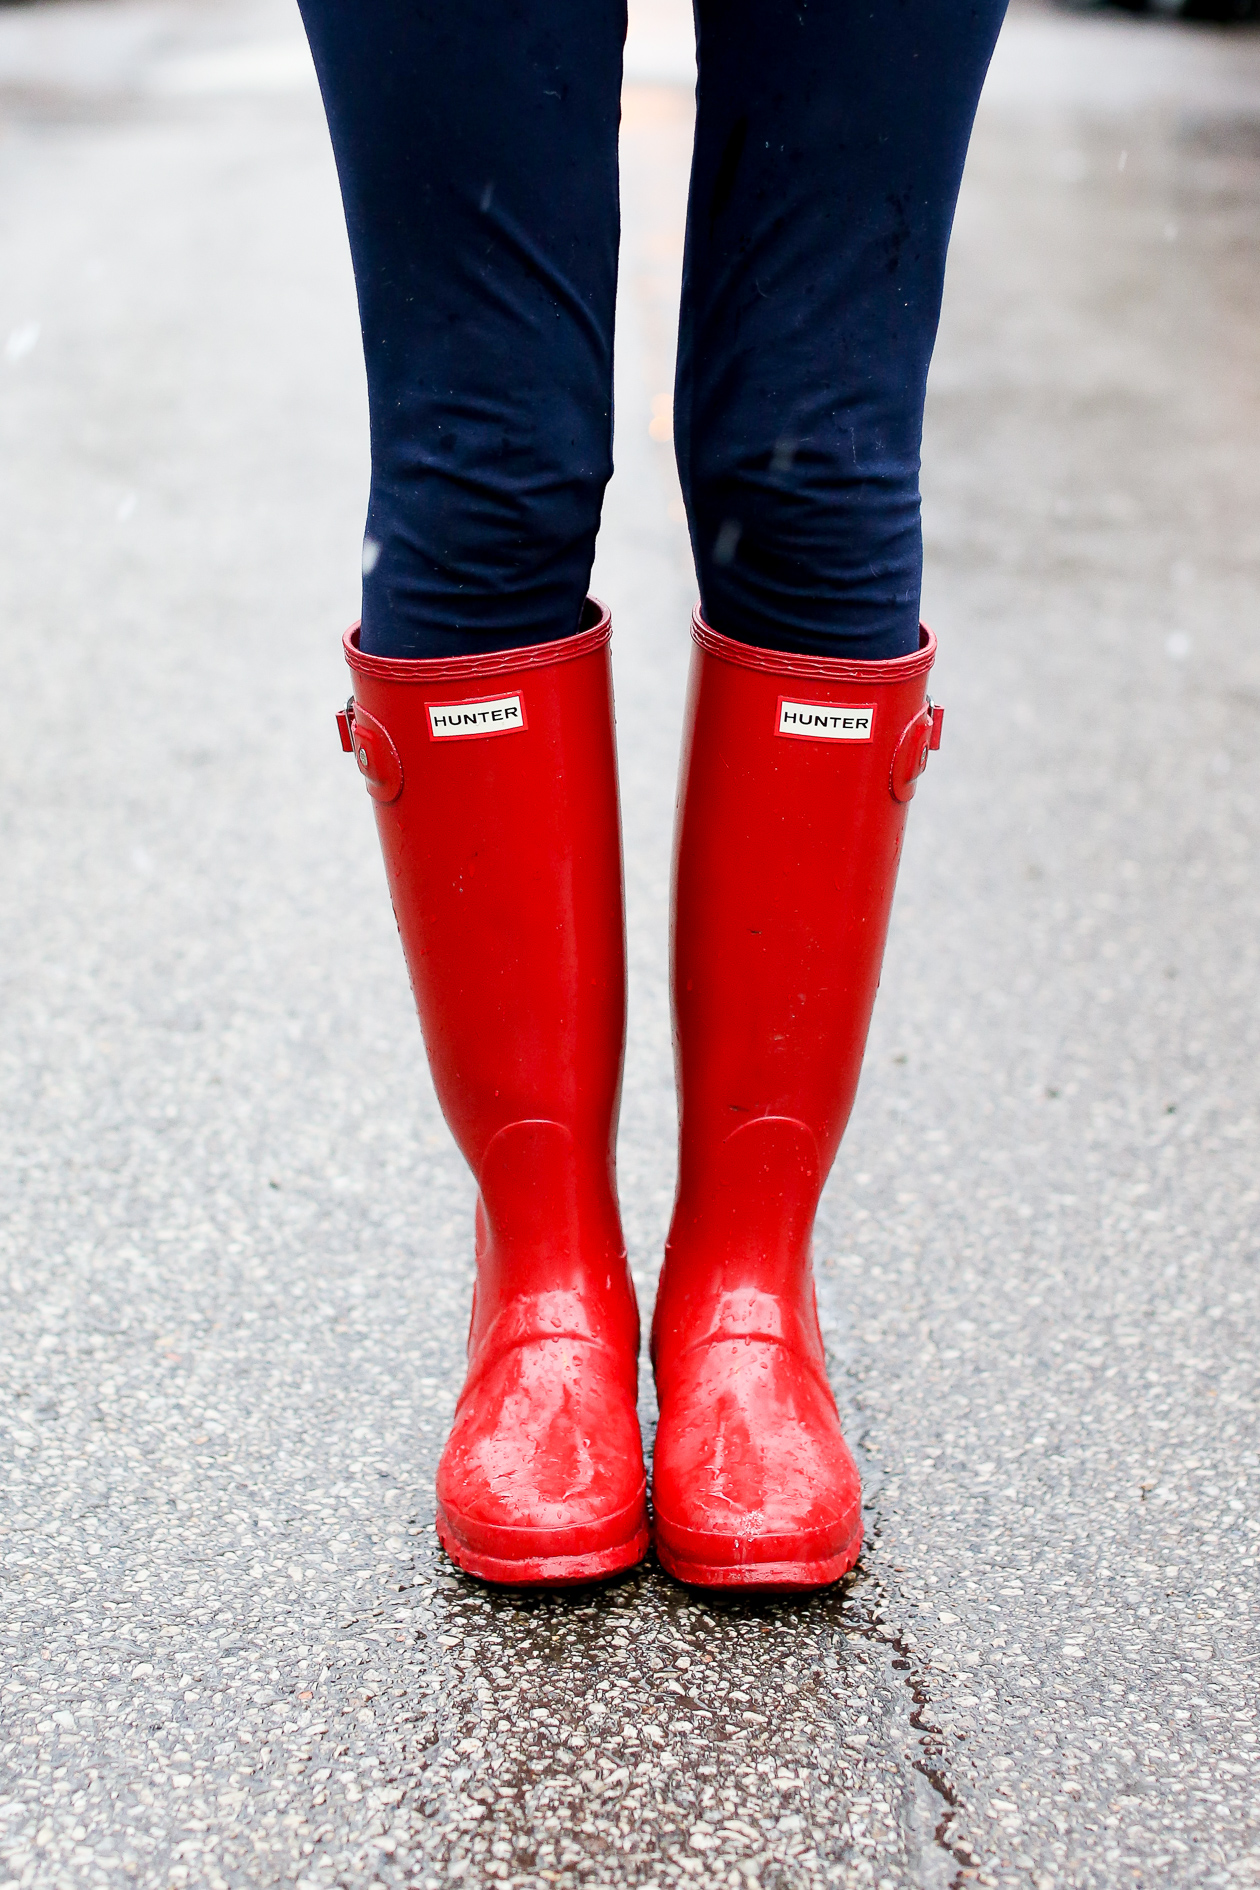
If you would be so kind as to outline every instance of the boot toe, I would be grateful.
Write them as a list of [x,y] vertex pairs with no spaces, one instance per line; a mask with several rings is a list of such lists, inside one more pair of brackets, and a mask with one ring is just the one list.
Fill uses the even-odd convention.
[[701,1587],[813,1588],[838,1580],[856,1561],[862,1541],[860,1480],[844,1440],[832,1396],[803,1361],[781,1343],[714,1341],[680,1361],[663,1399],[654,1457],[653,1498],[656,1546],[664,1566],[678,1578]]
[[450,1556],[468,1572],[496,1582],[552,1584],[596,1580],[639,1561],[647,1546],[645,1475],[635,1406],[616,1360],[601,1347],[563,1338],[514,1346],[465,1392],[437,1474],[438,1534]]

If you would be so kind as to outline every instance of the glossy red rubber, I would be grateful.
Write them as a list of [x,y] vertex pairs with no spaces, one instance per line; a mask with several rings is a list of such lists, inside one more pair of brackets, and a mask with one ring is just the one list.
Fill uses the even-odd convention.
[[673,995],[680,1116],[680,1178],[653,1321],[652,1348],[660,1411],[653,1466],[654,1536],[661,1563],[679,1579],[704,1587],[784,1590],[823,1587],[852,1568],[862,1544],[861,1488],[828,1382],[813,1286],[811,1239],[817,1204],[853,1104],[879,976],[910,795],[941,726],[924,693],[936,643],[925,629],[916,655],[879,664],[760,652],[714,633],[697,614],[682,763],[674,866]]
[[570,640],[491,655],[405,663],[363,655],[351,630],[344,643],[355,686],[345,728],[373,802],[391,895],[440,1105],[478,1184],[475,1286],[465,1383],[437,1475],[437,1531],[457,1565],[492,1583],[551,1585],[600,1580],[638,1562],[648,1547],[645,1476],[636,1410],[639,1323],[616,1202],[614,1151],[625,1032],[624,914],[607,611],[592,603],[585,628]]

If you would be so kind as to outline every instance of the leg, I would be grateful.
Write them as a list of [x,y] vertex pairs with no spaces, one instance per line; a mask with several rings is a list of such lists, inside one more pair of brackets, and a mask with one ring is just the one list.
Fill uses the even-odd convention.
[[680,789],[674,887],[673,990],[680,1100],[680,1178],[652,1332],[661,1413],[653,1467],[656,1540],[663,1563],[689,1581],[711,1586],[810,1587],[837,1579],[861,1549],[860,1488],[829,1387],[814,1301],[811,1242],[815,1210],[853,1104],[879,976],[909,799],[941,724],[925,693],[935,643],[918,622],[920,555],[917,472],[924,383],[939,307],[946,241],[974,106],[1000,14],[1000,0],[963,13],[940,0],[799,7],[788,0],[700,0],[700,107],[680,356],[678,445],[706,608],[697,620]]
[[437,1532],[456,1563],[487,1580],[517,1584],[591,1581],[633,1564],[647,1549],[645,1482],[636,1413],[638,1318],[617,1209],[614,1154],[625,1023],[624,933],[608,618],[584,598],[609,453],[611,340],[617,233],[616,140],[623,0],[551,0],[540,10],[481,0],[443,9],[423,0],[302,0],[340,165],[363,318],[373,430],[373,479],[362,627],[345,642],[356,691],[341,726],[372,797],[391,895],[440,1103],[477,1183],[477,1271],[465,1384],[437,1476]]
[[421,0],[299,0],[323,90],[343,192],[362,319],[372,431],[372,482],[365,543],[362,647],[374,655],[425,658],[516,647],[570,635],[579,627],[611,453],[612,340],[618,240],[617,138],[625,0],[549,0],[545,8],[514,8],[499,0],[466,0],[447,8]]
[[678,457],[707,621],[724,634],[764,648],[863,658],[897,657],[917,648],[922,560],[918,476],[925,382],[938,322],[948,240],[974,112],[1006,0],[874,0],[864,5],[806,5],[797,0],[696,0],[699,48],[698,118],[687,239],[675,422]]

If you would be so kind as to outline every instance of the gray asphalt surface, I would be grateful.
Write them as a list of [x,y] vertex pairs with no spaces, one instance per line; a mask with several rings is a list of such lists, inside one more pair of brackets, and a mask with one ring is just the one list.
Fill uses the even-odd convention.
[[[863,1090],[819,1225],[819,1280],[838,1393],[867,1481],[869,1546],[850,1584],[810,1603],[713,1606],[647,1567],[604,1592],[531,1599],[485,1591],[452,1572],[433,1539],[431,1478],[458,1386],[470,1280],[471,1190],[432,1101],[361,784],[336,744],[340,630],[354,612],[367,443],[352,291],[331,160],[292,9],[281,0],[69,0],[0,11],[0,617],[5,683],[0,1070],[1,1886],[596,1886],[1231,1885],[1260,1881],[1256,1780],[1257,1310],[1260,1105],[1260,36],[1021,7],[1000,44],[960,210],[926,443],[927,611],[939,634],[947,738],[918,795]],[[688,132],[686,35],[673,0],[643,0],[632,33],[624,140],[626,219],[617,460],[595,586],[614,603],[634,986],[621,1178],[645,1317],[672,1190],[673,1126],[665,994],[666,853],[692,585],[668,442],[667,399]]]

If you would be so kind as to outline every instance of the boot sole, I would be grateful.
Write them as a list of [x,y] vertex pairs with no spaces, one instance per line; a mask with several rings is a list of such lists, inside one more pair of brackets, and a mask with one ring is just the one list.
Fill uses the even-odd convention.
[[[444,1551],[461,1570],[481,1580],[498,1585],[516,1587],[556,1587],[581,1585],[607,1580],[633,1567],[643,1559],[651,1543],[645,1505],[633,1520],[632,1533],[605,1547],[572,1553],[535,1554],[519,1551],[494,1554],[485,1546],[475,1546],[467,1541],[439,1502],[436,1513],[436,1531]],[[532,1532],[524,1530],[510,1533],[525,1538]],[[481,1529],[477,1532],[484,1536],[501,1532]]]
[[[840,1549],[823,1558],[786,1558],[756,1562],[744,1560],[701,1561],[675,1551],[670,1545],[667,1526],[663,1529],[658,1515],[654,1534],[656,1553],[663,1567],[673,1578],[686,1585],[703,1589],[722,1589],[774,1593],[795,1592],[820,1589],[832,1585],[850,1571],[858,1560],[864,1540],[860,1516],[853,1532]],[[731,1542],[732,1552],[740,1545]]]

